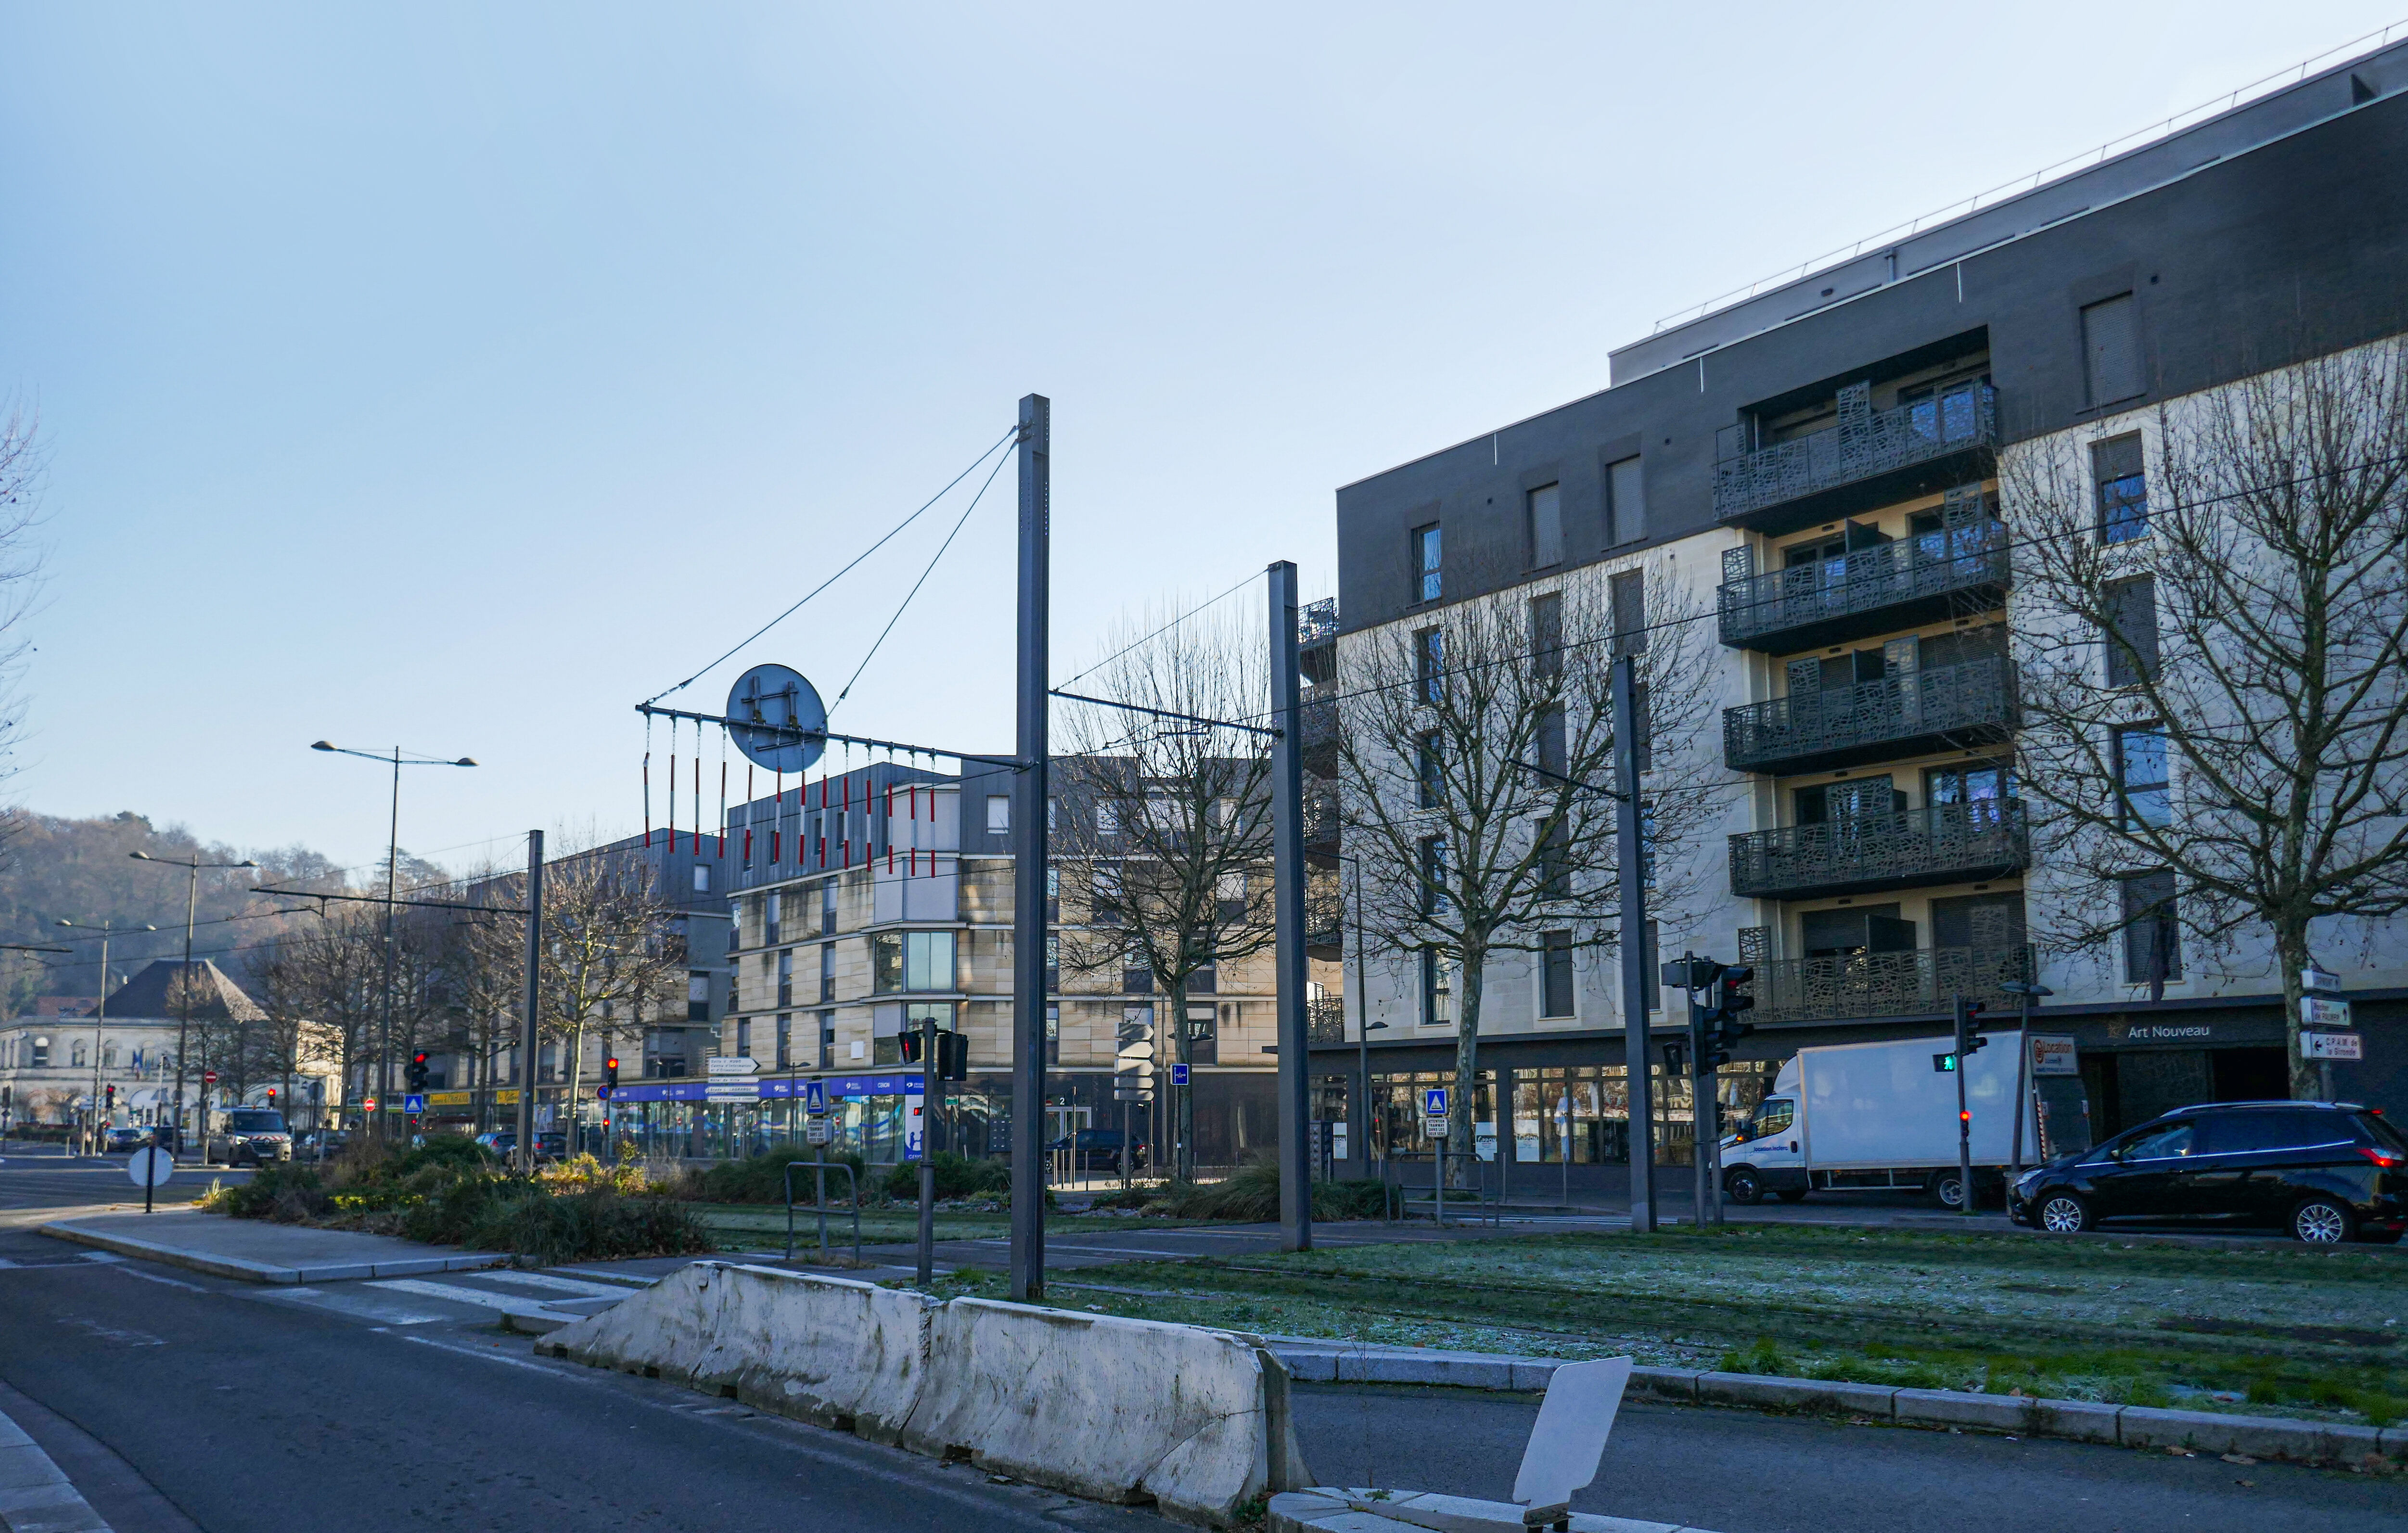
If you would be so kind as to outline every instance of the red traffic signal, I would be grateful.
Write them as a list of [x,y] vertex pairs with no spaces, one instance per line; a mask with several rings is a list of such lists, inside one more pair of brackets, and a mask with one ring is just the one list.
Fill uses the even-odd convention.
[[272,1107],[277,1097],[277,1088],[268,1087],[265,1094],[268,1102]]

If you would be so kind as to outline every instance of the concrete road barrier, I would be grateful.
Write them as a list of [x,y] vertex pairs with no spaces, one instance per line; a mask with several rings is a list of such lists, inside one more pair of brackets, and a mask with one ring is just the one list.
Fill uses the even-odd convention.
[[1308,1483],[1288,1408],[1287,1369],[1259,1337],[964,1297],[941,1304],[917,1293],[773,1268],[708,1262],[694,1264],[604,1311],[563,1327],[537,1344],[545,1354],[652,1376],[940,1457],[966,1458],[987,1469],[1105,1501],[1154,1503],[1165,1515],[1189,1523],[1228,1526],[1255,1497]]

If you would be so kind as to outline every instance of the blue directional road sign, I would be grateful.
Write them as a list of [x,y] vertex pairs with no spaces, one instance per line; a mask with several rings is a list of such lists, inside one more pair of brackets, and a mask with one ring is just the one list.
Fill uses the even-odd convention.
[[404,1110],[408,1113],[423,1113],[425,1109],[425,1096],[422,1094],[406,1094],[404,1100]]
[[1190,1066],[1181,1063],[1173,1063],[1170,1067],[1170,1082],[1173,1086],[1185,1086],[1189,1084]]
[[828,1111],[824,1081],[814,1079],[807,1082],[806,1110],[809,1116],[824,1116]]

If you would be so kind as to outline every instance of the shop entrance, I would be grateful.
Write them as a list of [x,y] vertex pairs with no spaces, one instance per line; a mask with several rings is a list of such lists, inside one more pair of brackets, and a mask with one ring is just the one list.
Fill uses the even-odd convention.
[[2277,1045],[2194,1050],[2087,1051],[2081,1055],[2081,1071],[2091,1109],[2093,1139],[2100,1140],[2181,1107],[2210,1101],[2280,1100],[2290,1096],[2283,1049]]

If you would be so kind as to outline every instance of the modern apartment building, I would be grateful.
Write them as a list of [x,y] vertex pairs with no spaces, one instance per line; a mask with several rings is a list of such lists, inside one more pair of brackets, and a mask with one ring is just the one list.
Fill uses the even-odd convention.
[[[812,1080],[828,1095],[839,1139],[878,1162],[898,1156],[904,1097],[923,1090],[921,1071],[902,1066],[900,1035],[928,1020],[968,1036],[970,1080],[947,1091],[930,1113],[934,1144],[975,1154],[1004,1153],[1010,1114],[1013,904],[1010,774],[996,769],[953,775],[884,761],[845,768],[729,809],[727,827],[735,996],[718,1033],[719,1052],[758,1063],[758,1106],[735,1109],[711,1125],[701,1082],[648,1082],[623,1095],[623,1103],[675,1133],[701,1111],[710,1139],[736,1146],[799,1134],[799,1101]],[[1114,1099],[1113,1076],[1123,1034],[1154,1039],[1159,1059],[1172,1057],[1167,998],[1141,967],[1082,972],[1062,963],[1062,933],[1093,913],[1065,905],[1058,881],[1049,894],[1047,1138],[1052,1140],[1081,1127],[1129,1128],[1147,1145],[1167,1145],[1168,1069],[1157,1070],[1154,1103],[1134,1108]],[[1188,1010],[1199,1163],[1225,1166],[1273,1142],[1276,1023],[1269,956],[1222,966],[1191,989]],[[1054,800],[1054,817],[1094,812],[1065,797]]]
[[[2075,1039],[2100,1135],[2187,1102],[2287,1095],[2282,981],[2262,944],[2186,955],[2171,924],[2136,924],[2121,941],[2075,953],[2032,942],[2055,901],[2098,899],[2064,868],[2034,868],[2030,818],[2016,781],[2021,557],[2000,522],[2001,478],[2024,453],[2071,446],[2088,467],[2104,538],[2147,537],[2157,412],[2299,362],[2383,341],[2408,328],[2408,46],[2370,54],[2078,172],[1677,322],[1611,353],[1611,387],[1339,489],[1340,616],[1316,692],[1340,693],[1379,636],[1437,624],[1458,603],[1527,600],[1572,588],[1678,595],[1705,623],[1719,721],[1702,721],[1729,810],[1721,836],[1664,854],[1710,862],[1712,896],[1657,913],[1659,957],[1688,951],[1756,966],[1756,1031],[1720,1083],[1726,1102],[1747,1104],[1799,1045],[1943,1032],[1954,994],[2013,1011],[2002,983],[2036,976],[2051,989],[2036,1026]],[[1486,972],[1479,1114],[1511,1182],[1627,1158],[1623,1020],[1613,960],[1569,950],[1499,960]],[[1402,1154],[1422,1149],[1412,1094],[1454,1070],[1452,1012],[1427,968],[1379,951],[1364,954],[1375,1102],[1388,1103],[1383,1140]],[[2367,1057],[2331,1067],[2337,1095],[2408,1110],[2408,931],[2377,922],[2317,953],[2352,996]],[[1359,1013],[1350,1002],[1341,1023],[1317,1028],[1313,1068],[1331,1096],[1352,1094]],[[1687,1148],[1689,1088],[1667,1078],[1656,1095],[1670,1160]],[[2133,747],[2124,768],[2134,795],[2163,792],[2165,753]],[[1676,1037],[1685,1014],[1651,992],[1655,1025]]]

